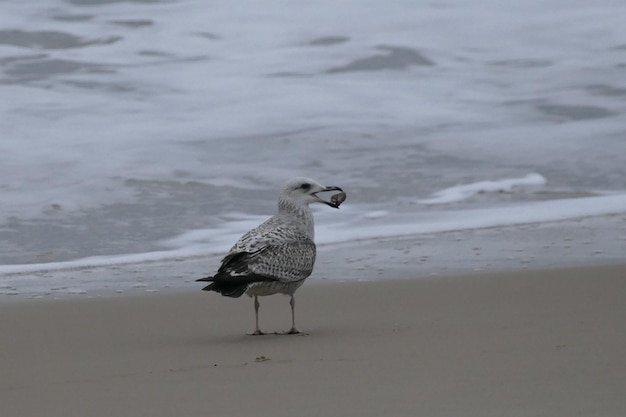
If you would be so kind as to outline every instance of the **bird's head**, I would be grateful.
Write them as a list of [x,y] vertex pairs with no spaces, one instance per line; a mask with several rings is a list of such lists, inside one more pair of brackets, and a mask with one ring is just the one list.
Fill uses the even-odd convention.
[[320,193],[332,191],[344,192],[341,188],[336,186],[324,186],[311,179],[302,177],[297,177],[288,181],[284,186],[279,199],[288,201],[298,206],[308,205],[312,203],[322,203],[334,208],[339,208],[340,202],[325,200],[316,194]]

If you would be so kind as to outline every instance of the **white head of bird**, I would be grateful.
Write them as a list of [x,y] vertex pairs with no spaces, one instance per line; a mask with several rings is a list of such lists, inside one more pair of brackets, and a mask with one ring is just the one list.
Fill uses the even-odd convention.
[[339,208],[338,204],[325,200],[322,197],[318,196],[318,193],[333,191],[343,191],[340,187],[334,186],[324,186],[311,179],[303,177],[297,177],[288,181],[283,188],[279,200],[279,208],[281,205],[281,201],[288,205],[298,207],[307,206],[313,203],[322,203],[334,208]]

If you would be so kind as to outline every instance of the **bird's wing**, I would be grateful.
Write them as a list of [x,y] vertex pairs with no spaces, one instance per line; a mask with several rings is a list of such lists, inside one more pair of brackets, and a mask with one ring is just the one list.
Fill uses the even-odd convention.
[[248,276],[257,276],[285,282],[299,281],[308,277],[312,272],[316,255],[316,248],[313,241],[307,240],[291,241],[278,243],[270,241],[254,251],[248,252],[232,252],[224,258],[218,272],[217,276],[243,277]]
[[251,257],[248,268],[253,273],[274,278],[278,280],[288,282],[299,281],[306,278],[312,273],[316,256],[316,247],[313,241],[307,239],[302,241],[288,242],[268,245],[259,251],[257,256]]

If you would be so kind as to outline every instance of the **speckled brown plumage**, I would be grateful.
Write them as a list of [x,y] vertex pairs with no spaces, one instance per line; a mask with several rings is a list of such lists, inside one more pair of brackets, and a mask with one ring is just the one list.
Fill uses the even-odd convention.
[[245,293],[255,299],[256,331],[252,334],[262,334],[258,326],[258,297],[279,293],[291,295],[292,319],[292,328],[289,333],[299,333],[295,327],[294,308],[294,293],[312,273],[316,256],[316,247],[314,241],[314,223],[309,204],[317,202],[338,208],[337,204],[323,200],[316,195],[320,192],[337,190],[342,191],[339,187],[324,187],[312,180],[299,177],[291,180],[285,185],[279,197],[277,213],[260,225],[242,236],[223,259],[220,267],[215,275],[197,280],[211,282],[203,290],[217,292],[225,296],[238,297]]

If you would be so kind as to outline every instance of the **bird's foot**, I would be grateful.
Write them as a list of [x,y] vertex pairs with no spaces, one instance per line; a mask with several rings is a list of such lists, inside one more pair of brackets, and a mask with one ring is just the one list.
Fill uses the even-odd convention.
[[302,336],[308,335],[308,333],[300,331],[300,330],[294,327],[295,328],[291,328],[289,331],[283,332],[276,332],[277,335],[304,335]]
[[263,332],[258,329],[255,330],[255,331],[251,333],[247,333],[247,335],[256,336],[262,335],[266,335],[267,334]]

